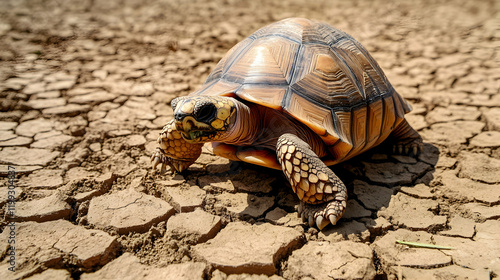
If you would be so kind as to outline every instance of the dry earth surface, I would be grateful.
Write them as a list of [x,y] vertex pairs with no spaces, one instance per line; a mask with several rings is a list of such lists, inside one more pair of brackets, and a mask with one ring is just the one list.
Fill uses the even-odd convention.
[[[496,279],[500,278],[500,1],[449,1],[298,1],[191,1],[171,0],[73,1],[1,0],[0,5],[0,181],[0,279],[396,279]],[[228,49],[257,29],[276,20],[299,16],[325,21],[353,35],[374,55],[397,90],[415,107],[408,119],[424,138],[426,148],[418,158],[391,155],[383,146],[333,168],[346,183],[349,191],[348,211],[336,226],[330,226],[319,232],[295,217],[297,201],[281,172],[217,158],[206,148],[198,162],[183,174],[163,175],[151,171],[149,160],[159,131],[172,116],[171,99],[197,89]],[[15,224],[10,224],[8,167],[15,167]],[[396,240],[451,246],[452,250],[425,249],[396,244]],[[8,249],[11,240],[15,240],[15,250]]]

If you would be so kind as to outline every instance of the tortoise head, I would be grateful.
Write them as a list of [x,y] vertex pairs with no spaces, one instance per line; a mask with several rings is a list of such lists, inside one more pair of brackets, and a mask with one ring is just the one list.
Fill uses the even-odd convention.
[[188,96],[174,99],[171,104],[174,111],[175,125],[177,130],[181,132],[182,137],[189,143],[200,143],[216,141],[222,137],[226,131],[232,127],[236,119],[236,104],[233,98],[217,96]]

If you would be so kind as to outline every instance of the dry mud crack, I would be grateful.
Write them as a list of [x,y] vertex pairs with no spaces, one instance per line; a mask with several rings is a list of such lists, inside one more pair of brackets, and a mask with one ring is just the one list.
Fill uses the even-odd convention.
[[[200,2],[173,0],[79,1],[28,1],[6,0],[0,2],[0,266],[0,279],[403,279],[500,279],[500,78],[500,6],[498,1],[331,1],[220,1]],[[205,147],[199,160],[185,174],[160,175],[151,171],[149,161],[159,131],[172,116],[171,100],[196,90],[230,47],[264,25],[288,17],[303,17],[324,21],[351,34],[367,48],[381,66],[397,91],[412,103],[413,111],[406,118],[424,136],[424,150],[418,158],[390,154],[384,145],[332,168],[349,187],[348,210],[337,226],[329,226],[320,232],[303,224],[296,214],[297,199],[280,172],[217,158]],[[396,240],[451,246],[454,250],[435,250],[397,245]],[[12,224],[11,211],[15,211],[17,220]]]

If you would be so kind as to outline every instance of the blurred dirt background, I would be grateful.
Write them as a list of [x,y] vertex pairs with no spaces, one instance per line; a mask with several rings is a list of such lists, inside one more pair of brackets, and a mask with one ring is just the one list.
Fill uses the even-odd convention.
[[[133,0],[111,1],[1,0],[0,5],[0,195],[0,279],[414,279],[498,279],[500,275],[500,1],[366,1],[229,1]],[[407,118],[425,139],[425,150],[418,158],[392,155],[383,146],[333,168],[349,187],[348,211],[337,226],[330,226],[320,232],[303,224],[296,216],[297,200],[280,172],[217,158],[206,148],[200,159],[185,174],[160,175],[151,171],[149,161],[159,130],[173,116],[169,101],[197,89],[228,49],[260,27],[286,17],[304,17],[324,21],[351,34],[367,48],[382,67],[392,84],[415,108]],[[454,247],[450,250],[424,249],[397,244],[396,239]],[[15,168],[17,181],[8,183],[8,167]],[[15,204],[9,203],[8,188],[15,187]],[[15,224],[11,223],[12,210],[16,215]]]

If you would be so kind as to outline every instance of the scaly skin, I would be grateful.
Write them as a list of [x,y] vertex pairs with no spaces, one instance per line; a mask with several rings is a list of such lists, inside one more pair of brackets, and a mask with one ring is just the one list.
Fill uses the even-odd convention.
[[171,167],[172,171],[176,171],[181,172],[186,169],[192,164],[193,164],[200,155],[202,150],[203,143],[194,143],[194,144],[186,142],[182,137],[181,133],[176,129],[174,120],[172,120],[166,124],[162,130],[157,140],[159,146],[152,155],[151,160],[153,164],[153,170],[161,163],[161,172],[165,173],[167,164]]
[[334,225],[343,215],[346,207],[347,191],[343,182],[335,175],[333,171],[326,166],[310,147],[308,143],[293,134],[283,134],[279,139],[276,148],[278,160],[295,193],[296,193],[301,201],[298,212],[304,221],[308,221],[310,226],[317,225],[320,230],[330,223]]

